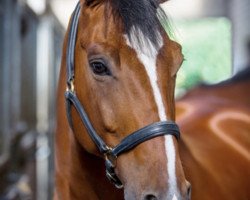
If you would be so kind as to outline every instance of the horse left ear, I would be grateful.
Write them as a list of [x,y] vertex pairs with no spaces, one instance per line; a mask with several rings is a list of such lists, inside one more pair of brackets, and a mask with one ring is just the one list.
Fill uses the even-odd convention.
[[173,42],[172,45],[173,45],[172,50],[173,66],[171,70],[171,76],[175,76],[177,73],[183,62],[184,58],[183,59],[182,49],[181,45],[176,42]]

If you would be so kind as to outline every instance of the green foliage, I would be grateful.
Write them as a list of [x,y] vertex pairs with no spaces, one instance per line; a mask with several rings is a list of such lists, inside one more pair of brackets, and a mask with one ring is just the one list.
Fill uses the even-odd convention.
[[231,44],[232,39],[231,32],[231,24],[229,20],[225,18],[204,18],[206,19],[201,19],[186,21],[178,21],[174,23],[176,28],[175,33],[175,40],[179,42],[183,47],[182,51],[184,55],[185,60],[178,74],[177,79],[177,95],[189,89],[202,82],[209,83],[215,83],[223,80],[231,76],[231,71],[232,67]]

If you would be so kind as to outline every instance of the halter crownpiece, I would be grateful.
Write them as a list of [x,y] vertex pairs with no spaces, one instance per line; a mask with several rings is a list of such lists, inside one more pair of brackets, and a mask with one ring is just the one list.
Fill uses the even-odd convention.
[[73,13],[70,25],[69,34],[66,57],[67,61],[67,89],[65,93],[67,114],[68,121],[71,127],[73,126],[71,114],[71,108],[73,105],[76,109],[90,137],[95,144],[99,150],[101,154],[103,154],[105,159],[106,173],[107,178],[118,188],[122,188],[123,187],[122,183],[116,174],[115,171],[117,157],[121,154],[130,150],[134,148],[141,143],[156,137],[166,135],[172,135],[176,137],[176,139],[180,139],[180,132],[177,124],[171,121],[167,121],[157,122],[142,128],[134,132],[126,137],[116,146],[112,148],[105,143],[102,139],[96,132],[90,121],[86,112],[84,108],[78,98],[74,89],[74,60],[75,46],[77,34],[78,23],[80,12],[80,3],[79,1]]

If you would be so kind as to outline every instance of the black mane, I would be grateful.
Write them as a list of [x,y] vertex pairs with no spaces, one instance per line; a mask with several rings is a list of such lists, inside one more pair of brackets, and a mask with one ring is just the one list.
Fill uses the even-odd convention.
[[[161,24],[160,21],[165,22],[168,20],[163,10],[159,6],[158,0],[110,0],[110,4],[112,8],[114,14],[115,20],[117,17],[122,24],[124,33],[128,35],[131,42],[131,29],[134,29],[136,36],[141,32],[157,47],[159,46],[159,42],[160,40],[159,36]],[[140,37],[135,37],[139,45],[142,42]]]

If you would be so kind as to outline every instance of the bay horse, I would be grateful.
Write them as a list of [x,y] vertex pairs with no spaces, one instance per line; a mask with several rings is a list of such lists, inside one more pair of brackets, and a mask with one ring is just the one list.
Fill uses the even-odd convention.
[[174,122],[175,118],[174,91],[176,74],[183,60],[180,45],[170,39],[164,30],[160,22],[164,22],[166,18],[159,5],[165,1],[155,0],[80,0],[71,18],[64,42],[62,60],[57,97],[57,118],[55,140],[55,192],[54,199],[63,200],[81,199],[94,200],[98,199],[109,200],[115,199],[138,200],[185,200],[190,199],[191,186],[185,177],[178,151],[178,140],[180,135],[178,127]]
[[180,148],[180,154],[187,179],[192,183],[192,199],[212,200],[236,200],[234,199],[246,200],[250,200],[250,192],[249,188],[250,184],[250,94],[249,90],[250,86],[250,68],[248,68],[230,79],[215,85],[202,85],[190,91],[182,98],[177,101],[177,121],[180,126],[182,134],[182,139],[179,144]]

